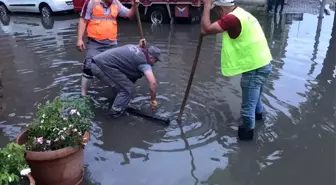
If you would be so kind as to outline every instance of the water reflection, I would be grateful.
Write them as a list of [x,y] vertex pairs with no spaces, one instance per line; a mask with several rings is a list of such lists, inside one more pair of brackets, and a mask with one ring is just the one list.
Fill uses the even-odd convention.
[[[238,77],[226,78],[221,75],[219,65],[221,41],[221,35],[207,37],[204,41],[200,60],[181,125],[174,122],[167,127],[131,115],[127,115],[116,120],[107,119],[105,114],[113,97],[114,91],[95,80],[89,93],[92,97],[96,116],[92,128],[92,139],[86,148],[86,181],[82,184],[139,184],[154,185],[225,184],[236,185],[255,184],[259,185],[278,184],[334,184],[335,164],[335,56],[335,26],[331,38],[332,16],[327,16],[322,20],[318,20],[316,15],[302,14],[277,14],[274,16],[258,17],[264,29],[275,60],[271,78],[267,85],[263,99],[267,113],[266,120],[257,124],[257,139],[251,143],[239,143],[236,138],[236,122],[239,118],[241,96]],[[1,18],[0,39],[0,67],[3,97],[0,102],[3,108],[0,114],[0,144],[4,145],[8,139],[13,139],[27,123],[31,121],[37,103],[42,103],[58,95],[67,96],[78,96],[80,92],[80,82],[82,54],[77,51],[75,45],[78,16],[44,18],[12,14]],[[188,79],[199,33],[199,25],[151,25],[143,22],[145,38],[150,42],[159,46],[167,62],[156,66],[155,70],[159,85],[159,114],[176,118]],[[137,25],[131,21],[119,21],[119,44],[136,43],[139,37]],[[143,79],[138,82],[131,102],[145,111],[149,111],[147,82]]]

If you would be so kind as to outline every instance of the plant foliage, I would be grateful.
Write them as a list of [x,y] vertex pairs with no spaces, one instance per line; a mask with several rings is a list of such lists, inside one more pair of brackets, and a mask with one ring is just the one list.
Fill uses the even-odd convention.
[[[18,182],[20,181],[19,175],[26,175],[30,172],[30,170],[26,162],[24,157],[25,153],[25,149],[23,145],[19,145],[15,143],[12,142],[7,144],[4,148],[0,148],[0,185],[7,185],[11,183]],[[28,171],[28,173],[24,174],[24,171]]]
[[30,151],[43,151],[56,150],[61,149],[67,147],[78,147],[83,145],[83,137],[85,132],[89,130],[90,126],[90,122],[93,116],[88,98],[74,98],[62,99],[57,97],[50,103],[46,103],[45,105],[39,106],[37,111],[36,116],[32,124],[28,125],[28,139],[26,145],[26,149]]

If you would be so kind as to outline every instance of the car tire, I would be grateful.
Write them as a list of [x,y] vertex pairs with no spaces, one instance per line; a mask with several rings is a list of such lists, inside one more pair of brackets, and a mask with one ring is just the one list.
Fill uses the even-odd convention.
[[0,15],[9,13],[9,11],[4,3],[1,2],[0,5]]
[[42,3],[42,5],[41,3],[39,7],[41,15],[45,17],[48,17],[52,15],[52,11],[49,5],[45,3]]
[[8,26],[10,22],[10,14],[8,13],[0,13],[0,19],[1,23],[5,26]]
[[164,24],[169,23],[170,19],[166,8],[162,6],[153,6],[149,11],[147,15],[148,20],[153,24]]

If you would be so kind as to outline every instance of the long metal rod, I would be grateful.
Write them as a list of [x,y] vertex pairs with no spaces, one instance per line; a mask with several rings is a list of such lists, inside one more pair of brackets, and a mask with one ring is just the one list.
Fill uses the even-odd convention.
[[202,43],[203,39],[203,35],[201,33],[199,36],[197,48],[191,72],[188,83],[185,93],[184,97],[180,110],[177,120],[179,123],[181,120],[181,119],[186,103],[190,90],[197,65],[199,56]]
[[141,39],[144,39],[144,36],[141,22],[140,15],[138,7],[140,5],[135,5],[137,6],[136,9],[136,13],[135,11],[137,20],[138,23],[138,26],[140,31],[140,35]]
[[326,2],[326,0],[320,0],[321,4],[320,10],[319,17],[322,18],[324,17],[324,13]]

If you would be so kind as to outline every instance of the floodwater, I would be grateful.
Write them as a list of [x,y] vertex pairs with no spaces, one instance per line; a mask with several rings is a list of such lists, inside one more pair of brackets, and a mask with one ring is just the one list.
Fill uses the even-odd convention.
[[[107,119],[106,111],[109,106],[109,99],[113,98],[113,90],[96,80],[89,91],[94,100],[94,110],[96,115],[92,129],[92,141],[86,146],[85,157],[86,167],[84,185],[98,184],[105,185],[192,185],[204,184],[219,185],[335,185],[335,145],[336,137],[335,58],[336,32],[333,26],[334,13],[318,22],[317,15],[303,14],[288,14],[276,17],[264,16],[258,17],[265,30],[274,58],[272,75],[266,85],[263,98],[266,114],[266,121],[257,122],[256,137],[253,142],[239,142],[236,137],[241,99],[239,76],[228,78],[222,76],[220,70],[220,57],[221,35],[204,37],[201,55],[181,126],[174,122],[168,127],[135,116],[127,115],[117,120]],[[75,48],[77,16],[57,16],[47,19],[42,19],[35,15],[26,15],[15,14],[1,17],[0,38],[0,64],[3,96],[1,100],[2,109],[0,117],[0,146],[4,146],[9,140],[13,140],[32,119],[38,103],[43,103],[57,96],[78,96],[80,92],[81,62],[84,56]],[[158,92],[159,107],[157,114],[176,118],[181,104],[194,58],[199,31],[199,24],[152,26],[143,22],[144,31],[147,41],[155,44],[161,48],[167,62],[156,64],[155,73],[159,83]],[[119,44],[137,43],[139,37],[137,23],[129,21],[119,21]],[[150,111],[148,103],[149,89],[145,79],[141,79],[137,84],[132,103],[146,111]]]

